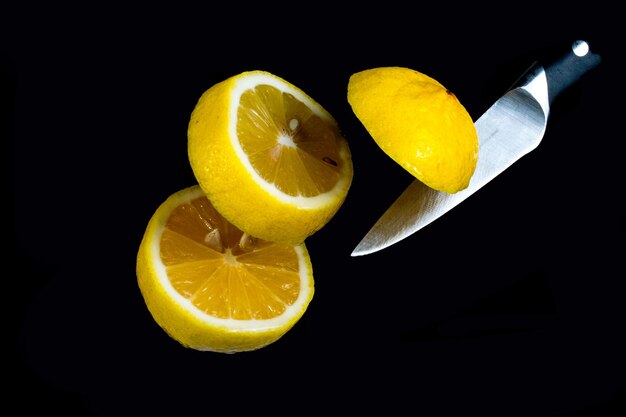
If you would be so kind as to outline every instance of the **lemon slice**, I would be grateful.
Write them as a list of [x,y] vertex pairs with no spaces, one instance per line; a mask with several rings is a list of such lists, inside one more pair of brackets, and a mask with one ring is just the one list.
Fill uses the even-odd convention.
[[431,188],[448,193],[455,193],[467,187],[475,170],[478,156],[478,137],[472,118],[456,96],[436,80],[418,71],[401,67],[378,67],[355,73],[349,79],[347,97],[354,113],[381,149],[416,178]]
[[137,272],[138,284],[147,306],[155,321],[174,339],[184,346],[198,350],[232,353],[259,349],[277,340],[295,325],[304,313],[313,296],[314,286],[311,262],[304,243],[290,245],[273,243],[250,236],[226,221],[213,207],[200,187],[196,185],[173,194],[157,209],[148,224],[137,254]]
[[336,122],[326,110],[297,87],[279,77],[264,71],[247,71],[231,77],[214,85],[202,94],[193,110],[188,128],[188,150],[189,160],[196,179],[216,209],[235,226],[249,234],[270,241],[288,243],[302,242],[326,224],[338,210],[344,201],[352,181],[353,171],[350,149]]

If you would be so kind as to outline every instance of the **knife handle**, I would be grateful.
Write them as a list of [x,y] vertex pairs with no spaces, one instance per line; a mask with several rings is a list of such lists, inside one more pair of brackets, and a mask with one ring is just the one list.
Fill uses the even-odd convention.
[[565,54],[551,61],[546,62],[543,66],[546,74],[548,89],[548,96],[549,102],[551,105],[555,98],[578,80],[587,72],[599,64],[601,59],[599,55],[592,53],[587,42],[582,40],[576,40],[570,47]]

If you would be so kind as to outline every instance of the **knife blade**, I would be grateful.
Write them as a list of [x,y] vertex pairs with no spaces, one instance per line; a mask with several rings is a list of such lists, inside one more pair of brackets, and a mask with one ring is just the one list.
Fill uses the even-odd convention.
[[353,250],[351,256],[362,256],[382,250],[406,238],[436,220],[476,192],[522,157],[536,148],[544,136],[550,112],[550,107],[556,97],[593,68],[600,63],[600,56],[591,52],[587,41],[577,40],[568,47],[565,53],[546,63],[535,62],[474,124],[478,133],[479,149],[476,168],[467,188],[453,194],[437,191],[415,179],[384,213]]

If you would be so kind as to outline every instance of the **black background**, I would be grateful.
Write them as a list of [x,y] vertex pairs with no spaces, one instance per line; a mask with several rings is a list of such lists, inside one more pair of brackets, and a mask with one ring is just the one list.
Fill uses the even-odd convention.
[[[58,7],[11,9],[2,13],[2,180],[8,195],[8,251],[3,253],[5,340],[11,349],[5,359],[10,397],[24,414],[40,409],[72,415],[214,414],[223,409],[269,413],[381,411],[387,414],[537,416],[624,415],[625,371],[624,312],[626,228],[624,197],[621,28],[616,11],[596,3],[552,13],[537,4],[503,10],[472,5],[429,10],[416,3],[408,9],[390,3],[340,12],[333,6],[296,4],[266,13],[265,5],[218,10],[154,8],[139,10],[125,8],[63,9]],[[151,318],[136,284],[135,256],[147,222],[160,203],[173,192],[195,183],[186,155],[186,130],[190,113],[203,91],[229,76],[251,69],[266,69],[303,89],[336,118],[353,151],[354,181],[344,205],[327,226],[307,240],[316,280],[316,293],[304,317],[279,341],[259,351],[229,355],[187,350],[168,337]],[[540,146],[454,210],[411,237],[376,254],[354,258],[349,254],[375,221],[412,179],[380,151],[351,111],[345,95],[350,74],[376,66],[403,65],[433,76],[456,94],[475,119],[535,60],[578,39],[587,40],[603,62],[554,103],[548,128]]]

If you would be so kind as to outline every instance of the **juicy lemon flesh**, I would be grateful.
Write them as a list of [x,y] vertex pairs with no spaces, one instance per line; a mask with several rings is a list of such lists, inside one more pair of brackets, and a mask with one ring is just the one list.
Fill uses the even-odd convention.
[[294,303],[298,297],[300,289],[299,260],[293,247],[264,241],[247,235],[222,218],[211,205],[206,197],[200,197],[174,208],[167,222],[160,239],[160,255],[173,288],[205,314],[222,319],[255,320],[269,319],[283,314],[288,306]]
[[238,112],[237,135],[242,148],[256,172],[266,181],[275,185],[280,191],[291,196],[311,197],[327,192],[336,185],[340,177],[342,159],[336,144],[340,134],[337,128],[325,122],[308,107],[292,95],[269,85],[259,85],[254,88],[246,91],[241,96]]

